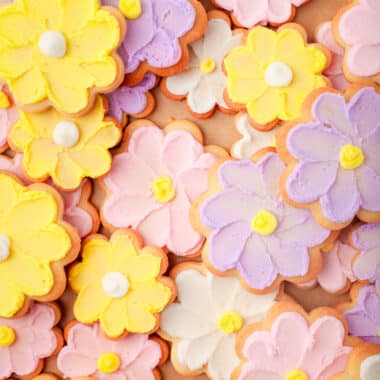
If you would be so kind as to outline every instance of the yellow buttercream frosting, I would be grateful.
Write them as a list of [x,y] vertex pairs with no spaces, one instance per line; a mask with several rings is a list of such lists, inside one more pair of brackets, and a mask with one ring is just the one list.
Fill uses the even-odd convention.
[[358,147],[354,145],[349,144],[342,146],[340,153],[340,165],[345,169],[351,170],[355,169],[359,167],[363,164],[365,158],[362,150]]
[[261,210],[253,217],[252,222],[252,227],[253,231],[261,235],[269,235],[273,233],[276,229],[278,224],[276,216],[270,212],[266,210]]
[[243,320],[242,316],[238,313],[234,311],[229,311],[220,316],[220,317],[218,321],[218,326],[220,330],[227,334],[232,334],[237,332],[240,331],[243,325]]
[[203,59],[200,64],[200,68],[201,72],[205,74],[209,74],[215,71],[216,67],[216,61],[210,58],[205,58],[207,59]]
[[121,362],[121,361],[118,355],[112,352],[108,353],[104,353],[99,357],[97,362],[98,370],[103,373],[108,374],[110,374],[115,372],[120,368]]
[[0,347],[8,347],[12,345],[15,341],[16,337],[14,330],[11,327],[7,326],[0,326]]
[[173,182],[172,181],[170,177],[166,176],[159,176],[153,181],[152,186],[152,190],[155,197],[158,202],[162,203],[166,203],[170,201],[175,197],[176,193]]
[[140,0],[120,0],[119,5],[119,7],[121,11],[125,17],[130,19],[134,19],[138,18],[141,14],[142,11],[141,2]]
[[286,375],[284,380],[309,380],[309,378],[307,374],[303,371],[298,369],[293,369],[295,370],[292,370]]

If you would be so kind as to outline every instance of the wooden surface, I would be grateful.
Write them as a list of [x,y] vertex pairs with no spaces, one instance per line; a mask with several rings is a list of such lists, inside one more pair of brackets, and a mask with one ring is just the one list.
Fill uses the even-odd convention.
[[[154,93],[157,103],[155,111],[149,118],[161,126],[165,126],[168,121],[172,119],[182,119],[186,118],[192,120],[200,126],[206,138],[206,144],[216,144],[228,149],[231,145],[238,137],[233,126],[233,116],[229,116],[217,111],[212,118],[205,120],[199,120],[192,117],[187,113],[184,102],[176,102],[168,99],[160,93],[159,88],[156,88]],[[309,41],[313,41],[314,31],[318,24],[331,19],[339,8],[347,2],[346,0],[310,0],[309,3],[299,8],[295,22],[299,23],[305,27],[308,33]],[[287,292],[308,310],[318,306],[334,306],[340,301],[348,299],[347,295],[337,296],[329,295],[319,288],[307,291],[299,289],[292,285],[287,285]],[[175,372],[169,361],[161,368],[162,380],[207,380],[207,376],[188,377],[184,377]],[[74,297],[68,290],[60,302],[63,315],[61,323],[62,327],[66,325],[68,321],[73,320],[72,311],[72,304]],[[100,189],[96,188],[93,195],[93,202],[97,205],[102,201],[103,195]],[[54,372],[58,374],[55,363],[55,359],[51,358],[46,365],[46,371]],[[202,0],[208,10],[211,8],[208,0]],[[177,258],[170,257],[171,264],[177,262]]]

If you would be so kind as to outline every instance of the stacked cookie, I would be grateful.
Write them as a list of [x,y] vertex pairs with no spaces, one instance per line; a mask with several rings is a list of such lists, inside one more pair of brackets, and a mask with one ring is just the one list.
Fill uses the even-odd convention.
[[[132,380],[161,379],[159,367],[169,359],[177,372],[188,377],[203,374],[214,380],[377,380],[380,376],[380,93],[379,6],[377,0],[352,0],[330,21],[318,26],[314,43],[309,43],[305,28],[291,21],[304,1],[213,0],[211,4],[194,0],[9,0],[0,5],[0,184],[0,378]],[[233,140],[229,150],[210,144],[195,121],[180,119],[158,124],[145,118],[161,105],[154,100],[159,91],[173,101],[185,101],[189,118],[208,119],[219,110],[241,138]],[[288,293],[288,283],[307,291],[317,286],[332,294],[349,293],[351,301],[306,312]]]

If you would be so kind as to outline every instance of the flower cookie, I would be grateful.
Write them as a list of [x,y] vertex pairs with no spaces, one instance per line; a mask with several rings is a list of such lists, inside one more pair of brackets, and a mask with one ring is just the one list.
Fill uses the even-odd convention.
[[0,84],[0,153],[6,151],[8,148],[8,144],[7,139],[8,133],[11,127],[18,119],[18,113],[16,108],[12,102],[10,96],[4,86]]
[[380,298],[373,285],[363,285],[357,283],[352,287],[350,295],[351,295],[352,302],[338,305],[338,310],[342,311],[345,319],[348,325],[350,335],[358,337],[367,342],[375,344],[380,344]]
[[376,0],[350,0],[348,5],[342,8],[333,20],[333,30],[336,38],[340,45],[344,47],[345,52],[344,57],[344,72],[349,81],[355,82],[370,81],[374,81],[380,85],[380,31],[379,27],[380,9],[380,2]]
[[321,73],[330,65],[330,51],[322,45],[316,44],[308,44],[305,30],[297,24],[286,24],[276,31],[260,26],[249,31],[245,45],[236,48],[229,53],[224,60],[224,66],[227,77],[227,88],[225,94],[225,100],[232,109],[241,110],[247,110],[251,124],[258,129],[267,130],[273,128],[280,120],[291,120],[300,116],[304,100],[314,89],[327,86],[330,82]]
[[380,143],[380,95],[375,88],[369,87],[359,88],[351,87],[343,94],[327,91],[316,91],[305,105],[305,113],[303,117],[281,128],[277,136],[277,147],[283,160],[287,162],[288,166],[282,182],[282,192],[285,200],[291,204],[310,209],[318,222],[330,229],[340,229],[349,224],[356,215],[363,221],[380,221],[380,157],[378,150]]
[[217,11],[211,11],[208,15],[209,20],[206,31],[202,39],[196,41],[190,45],[190,61],[182,73],[165,78],[161,83],[161,88],[165,95],[175,100],[187,99],[187,106],[191,114],[197,117],[204,118],[211,117],[216,107],[225,112],[231,112],[224,100],[223,96],[226,85],[226,78],[222,66],[225,55],[242,43],[243,35],[243,31],[236,30],[232,32],[229,18],[224,13]]
[[59,113],[53,108],[40,113],[34,113],[20,112],[20,118],[12,127],[8,135],[8,142],[12,149],[23,154],[22,168],[26,175],[33,180],[44,180],[51,177],[55,185],[64,190],[75,190],[80,186],[82,179],[86,177],[95,178],[106,174],[111,167],[112,158],[108,149],[113,147],[121,140],[121,130],[115,121],[110,118],[105,118],[106,108],[102,97],[98,96],[93,107],[90,112],[83,116],[73,117],[67,117]]
[[[202,37],[207,25],[207,15],[201,3],[197,0],[140,0],[141,12],[139,17],[127,20],[128,31],[119,50],[119,54],[123,59],[125,65],[126,81],[128,85],[135,85],[142,81],[147,72],[151,72],[160,76],[174,75],[182,71],[189,61],[189,54],[187,45]],[[103,5],[119,6],[119,0],[102,0]]]
[[296,12],[296,8],[310,0],[282,0],[278,1],[268,0],[210,0],[216,6],[231,12],[232,19],[235,25],[247,28],[251,28],[258,25],[265,25],[270,24],[274,26],[278,26],[294,19]]
[[30,112],[40,111],[52,105],[62,112],[72,114],[85,113],[90,109],[95,99],[95,93],[111,91],[119,85],[123,78],[123,62],[115,53],[125,34],[125,24],[121,14],[113,9],[99,8],[99,0],[71,0],[63,2],[58,0],[43,0],[37,2],[33,0],[16,0],[10,4],[0,7],[0,79],[8,84],[16,103]]
[[257,156],[255,161],[243,160],[239,161],[227,160],[216,167],[210,174],[210,190],[196,201],[193,216],[193,224],[207,239],[203,252],[203,258],[209,269],[220,275],[230,275],[237,272],[246,288],[259,293],[272,291],[285,279],[294,283],[304,282],[315,278],[319,272],[322,264],[320,248],[324,243],[330,241],[330,231],[320,226],[314,219],[310,211],[292,207],[286,204],[281,197],[279,190],[280,178],[285,166],[276,153],[264,150]]
[[156,76],[154,74],[148,73],[140,83],[134,86],[122,86],[115,90],[115,91],[108,95],[109,110],[109,114],[124,126],[127,122],[127,115],[131,115],[136,118],[142,118],[146,117],[151,113],[152,113],[155,106],[155,99],[149,90],[152,90],[156,84],[157,80]]
[[237,339],[237,351],[242,362],[232,375],[231,380],[246,380],[250,379],[261,380],[325,380],[340,372],[344,369],[351,351],[361,340],[347,336],[347,328],[343,318],[335,309],[324,307],[315,309],[309,315],[298,305],[292,303],[280,302],[273,306],[267,314],[264,322],[250,325],[241,332]]
[[151,338],[147,335],[141,334],[130,334],[117,340],[111,340],[103,335],[99,324],[95,324],[91,326],[87,326],[77,322],[68,325],[65,329],[65,335],[67,344],[61,351],[58,356],[57,361],[58,368],[62,373],[65,378],[75,379],[84,378],[95,380],[111,380],[116,378],[122,380],[149,380],[160,379],[160,375],[157,366],[162,364],[167,360],[168,349],[165,343],[159,339],[155,338]]
[[204,269],[202,265],[191,263],[185,263],[177,266],[172,271],[177,289],[178,302],[171,305],[163,312],[161,320],[161,328],[159,332],[164,338],[173,342],[171,356],[173,364],[177,371],[185,375],[195,375],[205,372],[213,380],[229,380],[232,371],[238,363],[238,359],[235,353],[235,345],[237,333],[244,325],[262,320],[267,310],[274,304],[279,292],[278,289],[266,295],[256,295],[246,292],[236,277],[219,277]]
[[64,266],[72,262],[78,254],[80,242],[79,237],[73,227],[62,220],[63,206],[62,199],[53,188],[45,184],[35,184],[25,187],[12,176],[0,171],[0,313],[0,317],[8,318],[26,313],[31,298],[43,302],[52,301],[60,297],[66,287],[66,279]]
[[35,303],[30,308],[27,314],[19,318],[9,319],[0,318],[0,378],[4,379],[8,378],[12,375],[30,378],[39,374],[43,368],[44,359],[56,354],[63,345],[63,338],[60,330],[56,326],[61,317],[58,307],[52,304],[39,304]]
[[159,314],[172,300],[175,296],[175,290],[172,281],[162,275],[167,270],[168,264],[167,257],[163,251],[155,247],[143,246],[143,241],[133,230],[116,230],[108,241],[103,235],[92,235],[82,244],[82,261],[71,268],[69,280],[72,289],[78,294],[74,306],[74,314],[76,319],[83,323],[90,324],[99,321],[102,331],[110,338],[121,337],[125,332],[140,333],[150,333],[156,330],[159,324]]
[[235,119],[235,127],[237,131],[241,136],[239,140],[234,143],[231,149],[231,153],[232,157],[239,159],[249,159],[258,152],[262,149],[268,147],[274,147],[276,143],[275,136],[280,126],[278,126],[273,129],[269,131],[262,131],[252,128],[249,122],[249,118],[247,113],[239,113]]
[[208,188],[208,171],[219,157],[228,155],[219,147],[203,147],[203,137],[198,127],[189,121],[181,120],[171,122],[162,130],[149,120],[139,120],[128,126],[123,144],[118,153],[114,155],[111,171],[102,180],[108,196],[101,208],[102,223],[111,230],[122,227],[131,227],[141,234],[147,244],[169,249],[175,255],[186,256],[198,254],[204,242],[202,235],[195,231],[191,224],[189,214],[191,206],[195,199]]
[[321,44],[325,45],[330,51],[332,55],[332,60],[330,66],[323,72],[330,80],[334,88],[340,91],[345,91],[349,85],[349,83],[346,79],[343,72],[343,64],[344,50],[336,41],[333,34],[331,22],[324,22],[318,26],[316,36],[316,41]]

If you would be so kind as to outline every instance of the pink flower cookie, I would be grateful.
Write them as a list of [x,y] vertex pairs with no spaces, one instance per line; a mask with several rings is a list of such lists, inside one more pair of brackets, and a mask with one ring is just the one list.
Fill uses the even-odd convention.
[[111,230],[122,227],[131,227],[141,234],[146,244],[161,247],[165,247],[174,254],[182,256],[194,255],[199,252],[204,240],[201,234],[195,231],[191,225],[189,212],[192,204],[196,198],[208,188],[208,172],[219,156],[228,155],[219,147],[204,147],[202,134],[196,125],[187,121],[175,121],[171,123],[162,130],[149,120],[140,120],[131,124],[126,131],[124,143],[113,159],[113,163],[110,173],[103,178],[102,182],[108,194],[107,198],[101,207],[101,213],[103,224]]
[[15,124],[19,117],[15,106],[11,102],[10,97],[8,93],[6,88],[0,83],[0,153],[5,151],[8,147],[7,140],[8,132],[13,124]]
[[359,344],[360,340],[348,336],[346,325],[341,315],[333,309],[325,307],[313,310],[309,315],[298,305],[284,302],[280,302],[272,307],[267,314],[266,319],[263,323],[254,324],[247,327],[239,334],[236,348],[242,362],[232,375],[232,380],[248,380],[252,379],[259,380],[327,380],[333,375],[344,370],[349,355],[353,347]]
[[[63,191],[54,186],[53,182],[49,179],[47,183],[56,189],[62,197],[64,205],[63,219],[72,225],[76,228],[80,237],[82,238],[98,230],[100,221],[95,207],[89,202],[92,190],[92,183],[87,179],[85,179],[77,190],[70,192]],[[24,174],[21,167],[22,163],[22,154],[16,154],[13,159],[3,155],[0,155],[0,169],[15,174],[25,185],[29,185],[31,182]]]
[[7,378],[12,375],[33,377],[39,374],[43,368],[43,359],[47,358],[59,351],[63,343],[63,338],[60,330],[54,326],[59,322],[61,316],[58,307],[53,304],[36,304],[31,306],[27,314],[19,318],[9,319],[0,318],[0,379]]
[[330,80],[334,88],[340,91],[345,91],[349,84],[344,75],[343,70],[343,65],[344,49],[337,43],[333,34],[332,26],[332,22],[324,22],[318,26],[316,36],[316,41],[328,47],[332,54],[332,60],[330,66],[323,72]]
[[368,79],[380,83],[380,26],[379,22],[380,14],[380,2],[377,0],[351,0],[349,4],[341,9],[333,20],[333,28],[334,34],[338,41],[345,49],[344,60],[344,71],[347,78],[351,81],[359,82]]
[[98,380],[152,380],[161,378],[156,367],[166,361],[168,348],[164,342],[157,338],[149,338],[149,336],[144,334],[130,334],[117,340],[112,340],[105,337],[102,333],[98,324],[90,326],[75,322],[68,325],[65,330],[65,335],[67,344],[60,352],[57,359],[57,364],[59,369],[65,378],[76,379],[85,377],[89,379]]
[[247,28],[251,28],[258,25],[265,25],[270,24],[276,26],[283,24],[294,19],[296,12],[296,8],[310,0],[211,0],[214,5],[231,12],[232,19],[236,25]]

